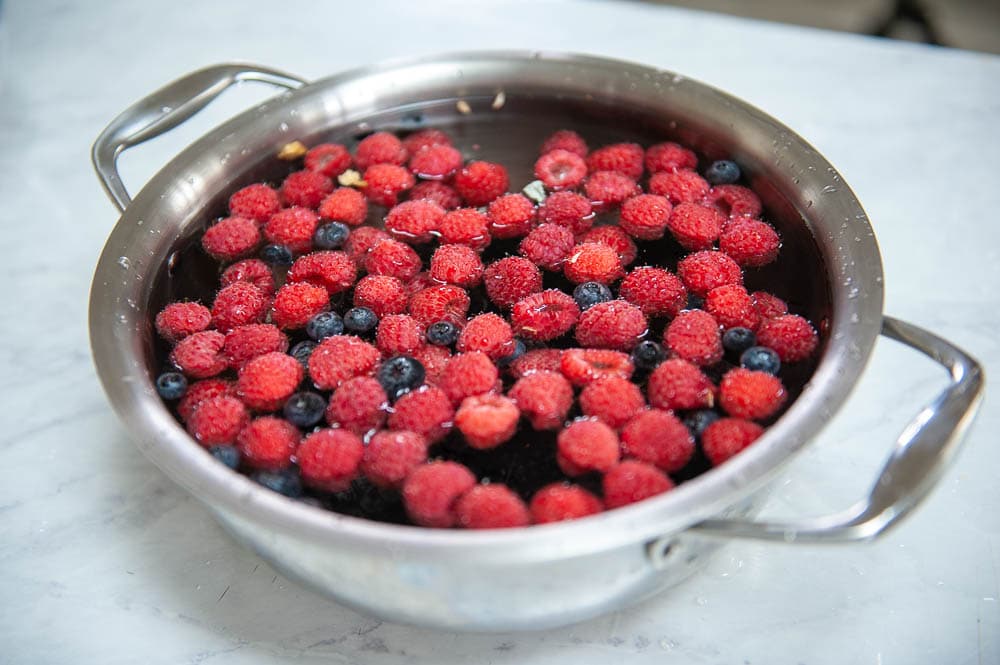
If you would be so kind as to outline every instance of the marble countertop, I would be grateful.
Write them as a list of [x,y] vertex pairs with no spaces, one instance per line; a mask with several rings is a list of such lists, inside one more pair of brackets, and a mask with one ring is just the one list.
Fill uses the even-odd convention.
[[[285,579],[222,532],[204,508],[143,459],[109,409],[90,361],[85,323],[90,274],[116,215],[91,173],[90,142],[117,112],[158,86],[194,68],[231,59],[253,60],[312,78],[388,57],[453,49],[512,47],[586,51],[666,67],[731,91],[785,121],[828,157],[853,187],[872,218],[886,264],[886,312],[932,329],[978,356],[993,377],[1000,371],[1000,234],[996,155],[1000,153],[1000,57],[760,23],[633,2],[483,2],[398,2],[324,3],[303,2],[48,2],[3,3],[0,23],[0,219],[11,241],[0,273],[7,286],[0,328],[0,404],[0,663],[270,663],[282,661],[361,663],[721,663],[741,665],[1000,663],[1000,451],[993,437],[1000,426],[995,395],[988,395],[966,449],[929,500],[899,528],[872,545],[821,547],[732,543],[686,584],[636,607],[565,629],[525,634],[459,635],[385,624],[337,606]],[[816,514],[845,507],[864,492],[898,432],[946,382],[941,370],[892,342],[881,342],[849,403],[793,466],[768,507],[769,516]],[[122,158],[126,183],[135,190],[177,150],[229,115],[271,94],[261,86],[234,90],[190,123]]]

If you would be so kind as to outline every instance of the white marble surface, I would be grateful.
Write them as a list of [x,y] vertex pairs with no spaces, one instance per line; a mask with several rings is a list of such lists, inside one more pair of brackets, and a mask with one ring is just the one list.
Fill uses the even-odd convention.
[[[201,507],[142,458],[108,409],[89,359],[84,312],[91,270],[116,216],[89,170],[89,143],[115,113],[164,82],[205,64],[237,58],[265,63],[310,77],[393,56],[458,48],[513,47],[589,51],[671,68],[732,91],[786,121],[829,157],[867,206],[884,253],[888,312],[929,327],[971,350],[998,376],[1000,197],[995,160],[1000,151],[1000,58],[745,21],[630,2],[500,2],[410,2],[123,2],[80,3],[15,1],[4,3],[0,17],[0,219],[6,238],[0,354],[0,663],[266,663],[301,660],[352,663],[723,663],[740,665],[1000,663],[1000,460],[997,401],[989,394],[966,450],[930,500],[898,530],[869,546],[820,547],[731,544],[696,579],[639,607],[573,627],[538,634],[456,635],[382,624],[328,602],[284,579],[228,538]],[[768,510],[775,516],[842,508],[864,490],[896,433],[944,383],[942,373],[909,352],[882,342],[850,403],[798,461]],[[190,124],[123,159],[127,182],[135,189],[181,146],[268,91],[250,86],[232,93]]]

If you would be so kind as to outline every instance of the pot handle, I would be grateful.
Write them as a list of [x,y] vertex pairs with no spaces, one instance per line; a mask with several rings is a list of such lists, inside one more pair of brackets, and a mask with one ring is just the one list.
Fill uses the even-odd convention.
[[242,81],[259,81],[287,89],[298,89],[307,81],[279,70],[250,64],[230,63],[204,68],[181,77],[140,100],[119,114],[99,135],[92,148],[92,161],[98,178],[109,197],[121,213],[132,200],[121,180],[117,167],[117,158],[127,149],[167,132],[190,118],[231,86]]
[[838,543],[872,540],[888,530],[910,512],[929,492],[960,449],[963,438],[974,417],[982,398],[984,383],[983,370],[976,360],[947,341],[917,326],[886,316],[883,320],[881,334],[917,350],[945,367],[951,376],[951,384],[905,428],[867,497],[842,513],[785,523],[748,521],[732,519],[710,519],[691,527],[697,535],[702,536],[810,543]]

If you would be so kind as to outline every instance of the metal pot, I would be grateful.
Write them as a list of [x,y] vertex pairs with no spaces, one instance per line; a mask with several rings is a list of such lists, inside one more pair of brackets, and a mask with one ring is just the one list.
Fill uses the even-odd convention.
[[[980,401],[983,373],[975,359],[927,331],[883,315],[882,267],[876,242],[860,203],[830,164],[798,135],[756,108],[715,89],[673,73],[623,62],[557,53],[486,52],[445,55],[367,67],[313,82],[263,67],[231,63],[197,71],[156,91],[119,115],[96,140],[92,156],[101,182],[122,214],[101,255],[91,291],[90,332],[96,366],[111,403],[144,452],[163,471],[198,497],[233,535],[286,574],[343,603],[385,619],[454,630],[536,629],[568,624],[622,607],[683,580],[728,538],[805,542],[840,542],[872,539],[900,520],[925,496],[955,455]],[[506,117],[552,120],[549,129],[582,122],[639,128],[663,138],[676,137],[710,155],[732,155],[745,169],[784,238],[814,259],[796,266],[795,281],[808,285],[809,316],[827,321],[821,360],[801,395],[756,444],[725,464],[648,501],[568,523],[478,532],[426,529],[373,522],[327,512],[280,496],[221,466],[194,444],[154,391],[151,313],[162,298],[155,286],[175,251],[199,232],[204,216],[220,207],[233,189],[272,174],[278,149],[291,140],[345,139],[369,128],[448,124],[456,131],[486,132],[503,127],[494,143],[518,148],[517,123],[500,123]],[[925,354],[948,370],[951,384],[902,433],[868,495],[844,513],[787,524],[752,521],[776,475],[841,406],[866,363],[879,332]],[[115,160],[122,151],[179,125],[234,83],[259,80],[288,90],[232,119],[182,151],[131,200],[118,175]]]

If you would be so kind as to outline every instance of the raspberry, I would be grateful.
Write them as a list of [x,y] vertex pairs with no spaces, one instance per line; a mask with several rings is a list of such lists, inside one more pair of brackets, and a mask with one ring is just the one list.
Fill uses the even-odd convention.
[[454,525],[457,520],[454,505],[460,496],[476,485],[476,477],[463,465],[453,462],[432,462],[415,468],[404,482],[402,490],[403,503],[407,513],[416,524],[426,527],[448,528]]
[[324,288],[330,296],[344,291],[353,286],[357,275],[357,269],[355,263],[345,252],[337,251],[318,251],[303,256],[296,260],[289,270],[287,276],[287,282],[292,283],[307,283]]
[[643,164],[644,150],[640,145],[633,143],[618,143],[602,147],[591,152],[586,158],[586,167],[590,172],[609,171],[623,174],[633,181],[641,177],[644,169]]
[[687,292],[682,282],[677,276],[665,269],[652,267],[640,267],[631,272],[622,280],[619,290],[621,298],[638,306],[647,317],[664,317],[673,318],[685,307],[687,300]]
[[406,309],[408,300],[405,288],[401,280],[394,277],[382,275],[369,275],[358,281],[354,292],[353,303],[355,307],[365,307],[372,310],[380,319],[390,314],[402,314]]
[[705,308],[725,329],[740,327],[756,330],[760,322],[760,318],[752,299],[743,286],[734,284],[717,287],[709,292],[705,298]]
[[576,132],[569,130],[558,130],[549,136],[543,143],[540,150],[540,154],[544,154],[556,150],[566,150],[585,158],[590,151],[584,139]]
[[580,239],[580,243],[587,243],[594,242],[607,245],[617,252],[623,267],[632,263],[637,257],[638,249],[635,243],[623,230],[616,226],[599,226],[585,233]]
[[226,358],[222,351],[226,337],[222,333],[213,330],[197,332],[187,336],[177,343],[170,355],[171,362],[178,367],[186,376],[197,379],[207,378],[217,375],[226,369],[228,365]]
[[581,409],[584,414],[598,419],[615,429],[620,428],[647,405],[639,387],[627,379],[612,376],[595,380],[586,385],[581,392],[579,399]]
[[326,288],[307,283],[288,283],[280,288],[276,294],[272,306],[271,319],[274,324],[283,329],[296,329],[304,327],[311,317],[329,308],[329,296]]
[[560,431],[557,437],[557,447],[556,460],[561,470],[568,476],[578,476],[591,472],[605,472],[619,462],[620,454],[620,444],[616,432],[601,421],[590,418],[575,420]]
[[787,398],[787,393],[780,379],[766,372],[735,368],[725,374],[720,383],[719,404],[730,416],[751,420],[762,420],[774,414],[783,405]]
[[647,382],[647,393],[650,404],[657,409],[668,410],[684,410],[713,407],[715,400],[715,388],[712,382],[694,363],[678,358],[666,360],[654,369]]
[[355,150],[354,161],[359,170],[365,170],[374,165],[384,164],[393,165],[401,165],[406,163],[408,155],[407,150],[396,136],[388,132],[377,132],[361,140]]
[[221,289],[217,294],[212,306],[212,322],[216,329],[224,333],[238,326],[259,322],[266,316],[270,301],[256,286],[247,282],[237,282]]
[[537,524],[542,524],[575,519],[602,512],[603,505],[600,499],[577,485],[566,483],[553,483],[538,490],[531,499],[529,506],[532,521]]
[[344,145],[331,143],[325,143],[314,146],[306,153],[304,159],[305,168],[331,178],[338,176],[349,168],[352,162],[350,154]]
[[285,353],[288,349],[288,339],[276,326],[268,324],[251,324],[233,328],[225,337],[223,352],[232,368],[238,369],[248,361],[256,357],[267,353],[276,352]]
[[489,245],[491,240],[488,229],[489,223],[488,217],[483,213],[471,208],[461,208],[446,213],[439,225],[440,240],[442,244],[453,243],[467,245],[475,249],[482,249]]
[[357,265],[364,265],[368,254],[374,247],[375,245],[384,240],[391,239],[391,236],[383,230],[368,226],[363,226],[352,231],[345,243],[344,250]]
[[679,471],[688,463],[693,455],[695,447],[693,437],[688,429],[676,416],[666,411],[653,409],[639,413],[625,424],[621,432],[622,447],[624,454],[654,465],[668,473]]
[[343,382],[332,395],[325,416],[330,425],[337,425],[360,436],[382,427],[387,417],[388,399],[379,381],[371,376],[357,376]]
[[766,320],[761,324],[757,332],[757,344],[773,349],[778,355],[782,362],[789,363],[803,360],[812,355],[818,344],[818,336],[815,330],[807,320],[800,316],[787,314]]
[[188,419],[187,430],[198,443],[207,448],[213,445],[229,444],[236,440],[242,429],[249,421],[249,415],[243,403],[234,396],[222,394],[214,397],[207,397],[199,401]]
[[539,341],[547,341],[558,338],[570,331],[580,316],[580,310],[575,300],[569,295],[556,289],[550,289],[527,296],[513,305],[511,312],[511,325],[515,333],[524,338]]
[[626,351],[634,347],[648,333],[648,323],[640,308],[624,300],[611,300],[594,305],[583,312],[577,324],[575,335],[578,343],[584,347],[603,348]]
[[301,435],[297,428],[286,420],[277,417],[265,416],[253,420],[239,431],[237,441],[242,457],[248,465],[256,469],[275,471],[288,467],[299,443]]
[[237,282],[248,282],[258,287],[268,297],[273,296],[275,289],[274,277],[268,265],[259,259],[247,259],[233,264],[226,268],[221,275],[221,286],[225,287]]
[[694,169],[697,165],[697,157],[694,152],[676,143],[670,142],[665,142],[648,147],[645,156],[645,165],[651,174],[664,171],[675,171],[683,169]]
[[762,211],[762,203],[756,194],[748,188],[732,184],[724,184],[713,187],[705,199],[706,203],[710,205],[728,217],[758,217]]
[[283,182],[280,191],[280,195],[286,206],[300,206],[306,208],[317,208],[324,198],[333,191],[333,184],[331,179],[319,172],[308,170],[302,170],[290,174]]
[[764,433],[764,429],[758,424],[745,420],[734,418],[721,418],[708,426],[701,435],[702,449],[713,465],[718,466],[749,446]]
[[413,358],[422,364],[425,370],[425,382],[429,385],[438,385],[440,382],[440,378],[448,362],[452,356],[450,350],[445,347],[437,346],[428,344],[413,352]]
[[410,191],[409,198],[410,201],[424,200],[434,203],[446,210],[451,210],[460,207],[462,203],[461,198],[453,188],[445,184],[438,181],[426,181],[417,183]]
[[762,291],[757,291],[750,294],[756,308],[762,320],[777,317],[788,313],[788,307],[786,303],[775,295]]
[[521,412],[510,398],[495,394],[489,393],[467,397],[462,401],[455,415],[455,425],[462,434],[469,447],[481,450],[495,448],[510,439],[516,432]]
[[339,335],[323,339],[309,356],[308,367],[309,374],[317,388],[324,390],[335,389],[344,382],[355,377],[372,375],[381,357],[378,349],[354,336]]
[[235,260],[252,253],[260,242],[261,238],[257,221],[242,217],[228,217],[208,228],[202,236],[202,245],[206,252],[218,261],[227,262]]
[[629,199],[622,204],[620,214],[620,228],[634,238],[646,240],[654,240],[663,237],[672,209],[670,202],[665,197],[649,194],[643,194]]
[[489,223],[489,232],[493,238],[506,239],[521,237],[525,235],[530,231],[536,216],[535,206],[530,199],[521,194],[507,194],[496,199],[489,204],[487,215]]
[[355,433],[342,429],[322,429],[305,437],[296,451],[296,455],[303,482],[307,485],[324,491],[339,492],[347,490],[354,479],[359,475],[361,462],[365,452],[364,443]]
[[620,278],[624,274],[620,258],[615,250],[601,243],[583,243],[575,246],[563,265],[565,277],[575,284],[580,284],[586,282],[598,282],[604,284],[609,284]]
[[621,507],[638,502],[673,489],[674,484],[668,477],[652,465],[642,462],[630,460],[625,460],[605,473],[602,484],[605,506],[609,509]]
[[341,187],[336,189],[325,198],[320,204],[318,212],[322,218],[333,221],[339,221],[351,226],[359,226],[366,220],[368,212],[368,204],[363,193],[350,187]]
[[423,270],[404,283],[407,292],[411,297],[415,294],[426,289],[436,286],[440,286],[440,283],[434,280],[426,270]]
[[562,191],[554,193],[547,197],[540,207],[538,212],[539,222],[544,223],[549,223],[567,227],[576,235],[584,233],[590,229],[596,216],[589,200],[585,197],[575,192]]
[[554,349],[543,348],[528,351],[522,356],[511,363],[510,367],[511,375],[518,379],[540,371],[561,373],[561,360],[563,352],[561,349]]
[[378,241],[366,255],[364,267],[371,274],[395,277],[405,282],[411,280],[421,271],[422,262],[418,254],[408,244],[392,239]]
[[447,434],[453,424],[454,410],[448,396],[439,388],[427,385],[403,394],[395,403],[388,419],[389,428],[414,431],[424,436],[431,443],[437,442]]
[[229,212],[233,216],[250,218],[258,222],[264,222],[280,209],[280,200],[276,191],[264,184],[252,184],[237,191],[230,198],[228,204]]
[[[169,342],[175,343],[192,334],[206,330],[211,323],[211,311],[203,305],[193,302],[176,302],[168,305],[158,313],[155,319],[155,327],[159,335]],[[539,277],[539,287],[541,282]]]
[[293,252],[305,252],[311,249],[313,236],[318,225],[318,217],[313,211],[303,207],[293,207],[279,211],[269,218],[264,227],[264,235],[269,242],[286,246]]
[[237,383],[238,395],[249,408],[262,411],[272,411],[280,407],[295,390],[302,381],[304,373],[302,365],[292,356],[279,352],[271,352],[259,356],[247,362],[239,372]]
[[414,154],[423,148],[435,145],[451,145],[451,141],[446,133],[437,129],[429,128],[414,132],[402,140],[402,144],[410,154]]
[[554,271],[559,270],[575,245],[575,240],[572,231],[565,227],[553,224],[542,224],[529,232],[527,236],[523,238],[519,245],[519,252],[541,268]]
[[555,430],[561,428],[573,403],[573,390],[568,381],[558,371],[548,371],[540,370],[522,375],[507,393],[531,424],[535,430]]
[[438,285],[421,290],[414,294],[409,301],[408,310],[411,316],[424,325],[428,326],[439,321],[446,321],[455,325],[464,325],[470,305],[470,299],[468,293],[462,288],[451,285]]
[[776,231],[767,223],[751,219],[735,220],[724,228],[719,239],[720,250],[730,256],[740,265],[746,267],[758,267],[770,263],[776,259],[780,248],[780,239]]
[[365,169],[363,178],[367,184],[364,190],[366,198],[373,203],[387,207],[395,206],[398,201],[399,195],[413,187],[415,183],[413,175],[403,167],[390,164],[376,164]]
[[431,242],[445,215],[445,210],[439,205],[433,202],[424,200],[412,200],[399,204],[391,209],[385,219],[385,228],[391,234],[407,242],[415,244]]
[[441,375],[440,385],[454,405],[458,405],[467,397],[483,394],[493,390],[498,378],[498,370],[489,357],[479,351],[454,355],[444,369]]
[[481,258],[475,250],[465,245],[457,244],[441,245],[434,253],[430,261],[430,274],[433,279],[466,288],[474,287],[482,281],[484,268]]
[[492,313],[485,313],[470,319],[460,334],[456,347],[459,352],[482,351],[495,361],[510,354],[514,348],[513,333],[509,324],[501,317]]
[[506,192],[509,185],[509,180],[506,168],[499,164],[482,161],[474,161],[469,163],[454,176],[453,186],[469,206],[481,206],[489,203]]
[[591,173],[584,185],[584,192],[589,199],[595,211],[600,212],[609,211],[628,199],[641,193],[641,189],[634,180],[619,172],[603,170]]
[[535,178],[541,181],[548,189],[555,190],[571,189],[577,187],[587,175],[587,164],[582,157],[573,152],[561,149],[558,149],[545,153],[535,162],[534,169]]
[[528,509],[520,497],[503,484],[494,483],[487,485],[477,485],[466,492],[454,503],[458,526],[469,529],[485,529],[508,528],[527,526],[531,520]]
[[488,297],[497,307],[507,308],[523,298],[541,291],[543,284],[542,274],[536,265],[528,259],[512,256],[493,262],[484,270],[484,284]]
[[723,285],[741,285],[743,280],[742,272],[738,264],[725,254],[714,250],[707,250],[690,254],[678,262],[677,267],[678,275],[688,290],[697,296],[704,297],[712,290]]
[[671,233],[680,245],[686,249],[696,251],[710,248],[719,236],[725,217],[716,210],[693,203],[681,203],[673,209],[668,222],[668,227]]
[[361,472],[375,485],[382,488],[398,488],[411,472],[426,462],[428,445],[424,437],[414,432],[383,430],[374,434],[365,448],[361,464]]
[[611,377],[630,379],[635,369],[629,354],[616,351],[597,349],[569,349],[562,352],[560,363],[560,369],[563,375],[575,386],[585,386],[596,380]]
[[412,317],[404,314],[389,314],[380,319],[376,335],[376,345],[385,357],[397,355],[409,355],[424,345],[424,326]]
[[236,397],[235,382],[218,379],[204,379],[191,384],[183,397],[178,404],[177,409],[181,420],[187,422],[191,417],[198,406],[203,401],[214,397],[225,396]]
[[664,343],[676,356],[702,366],[712,365],[723,358],[723,350],[718,322],[709,314],[701,310],[684,310],[666,328],[663,338]]
[[462,166],[463,160],[461,152],[449,145],[443,144],[437,144],[427,146],[412,154],[409,161],[409,170],[418,177],[429,180],[441,180],[447,178]]
[[674,205],[682,203],[693,203],[701,201],[709,192],[712,186],[693,170],[681,170],[674,172],[656,172],[650,178],[648,188],[651,193],[665,197]]

